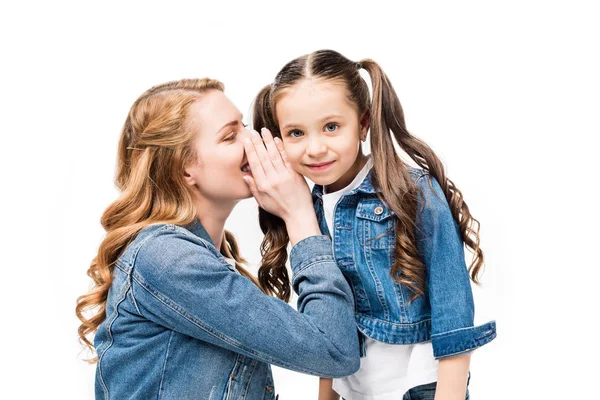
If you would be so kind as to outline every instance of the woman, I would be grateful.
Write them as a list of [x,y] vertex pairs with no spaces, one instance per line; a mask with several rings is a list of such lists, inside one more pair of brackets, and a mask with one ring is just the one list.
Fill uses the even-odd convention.
[[[359,368],[359,350],[353,314],[353,296],[333,257],[331,239],[321,235],[305,180],[291,169],[281,145],[266,132],[261,136],[244,128],[239,110],[224,96],[222,83],[209,79],[175,81],[149,89],[132,106],[120,137],[116,183],[122,194],[104,213],[101,222],[107,233],[88,271],[96,286],[78,299],[76,312],[82,323],[78,331],[82,342],[97,353],[96,398],[223,399],[275,399],[270,363],[309,374],[335,377],[349,375]],[[293,246],[291,253],[292,283],[298,295],[298,312],[276,297],[289,298],[279,277],[261,273],[258,281],[245,270],[234,237],[223,228],[235,204],[253,194],[261,207],[283,219]],[[87,337],[95,332],[94,343]]]

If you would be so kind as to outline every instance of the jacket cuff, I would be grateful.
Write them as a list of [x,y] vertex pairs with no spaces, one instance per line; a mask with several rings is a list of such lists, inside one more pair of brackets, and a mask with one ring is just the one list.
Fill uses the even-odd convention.
[[322,261],[334,261],[331,239],[328,236],[320,235],[318,236],[311,236],[300,241],[292,249],[290,255],[290,262],[293,273],[296,274],[313,264]]
[[472,351],[492,341],[496,336],[496,325],[495,320],[482,325],[458,329],[451,331],[432,335],[432,342],[434,353],[434,357],[438,359],[456,356],[465,353]]

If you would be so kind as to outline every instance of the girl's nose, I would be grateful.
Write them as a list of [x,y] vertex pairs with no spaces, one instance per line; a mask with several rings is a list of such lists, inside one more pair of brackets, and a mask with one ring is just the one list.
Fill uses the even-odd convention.
[[320,138],[312,136],[314,137],[310,138],[309,141],[307,148],[307,154],[312,157],[317,157],[324,154],[327,150],[327,146],[326,145]]

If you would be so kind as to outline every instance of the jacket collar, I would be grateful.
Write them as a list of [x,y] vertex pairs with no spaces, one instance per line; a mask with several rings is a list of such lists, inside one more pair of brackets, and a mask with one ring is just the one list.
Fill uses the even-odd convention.
[[[372,181],[372,176],[373,168],[368,173],[366,177],[360,185],[355,189],[345,195],[352,195],[358,192],[369,194],[375,194],[376,192],[373,186]],[[323,186],[315,184],[312,190],[312,197],[314,202],[317,198],[322,200],[323,194]]]
[[188,230],[197,236],[207,241],[211,244],[216,247],[213,242],[209,235],[198,219],[197,218],[189,224],[185,225],[184,228]]

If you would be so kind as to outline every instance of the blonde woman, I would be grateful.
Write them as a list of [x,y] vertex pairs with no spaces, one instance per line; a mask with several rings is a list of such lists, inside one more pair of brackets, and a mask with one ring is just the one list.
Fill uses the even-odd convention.
[[[312,204],[310,192],[303,178],[290,167],[280,142],[265,130],[262,137],[244,127],[240,111],[225,97],[222,83],[207,78],[172,82],[151,88],[135,101],[124,124],[119,144],[116,183],[122,194],[105,210],[101,222],[107,233],[88,271],[95,284],[91,291],[77,299],[76,313],[80,320],[79,337],[96,354],[92,362],[97,362],[95,391],[97,399],[276,399],[270,364],[314,375],[339,377],[351,374],[359,368],[359,345],[354,324],[352,292],[333,259],[331,239],[321,235]],[[297,312],[282,300],[290,298],[279,276],[261,273],[259,281],[245,270],[234,238],[223,226],[237,202],[253,195],[261,207],[284,220],[293,246],[290,257],[293,289],[299,294]]]

